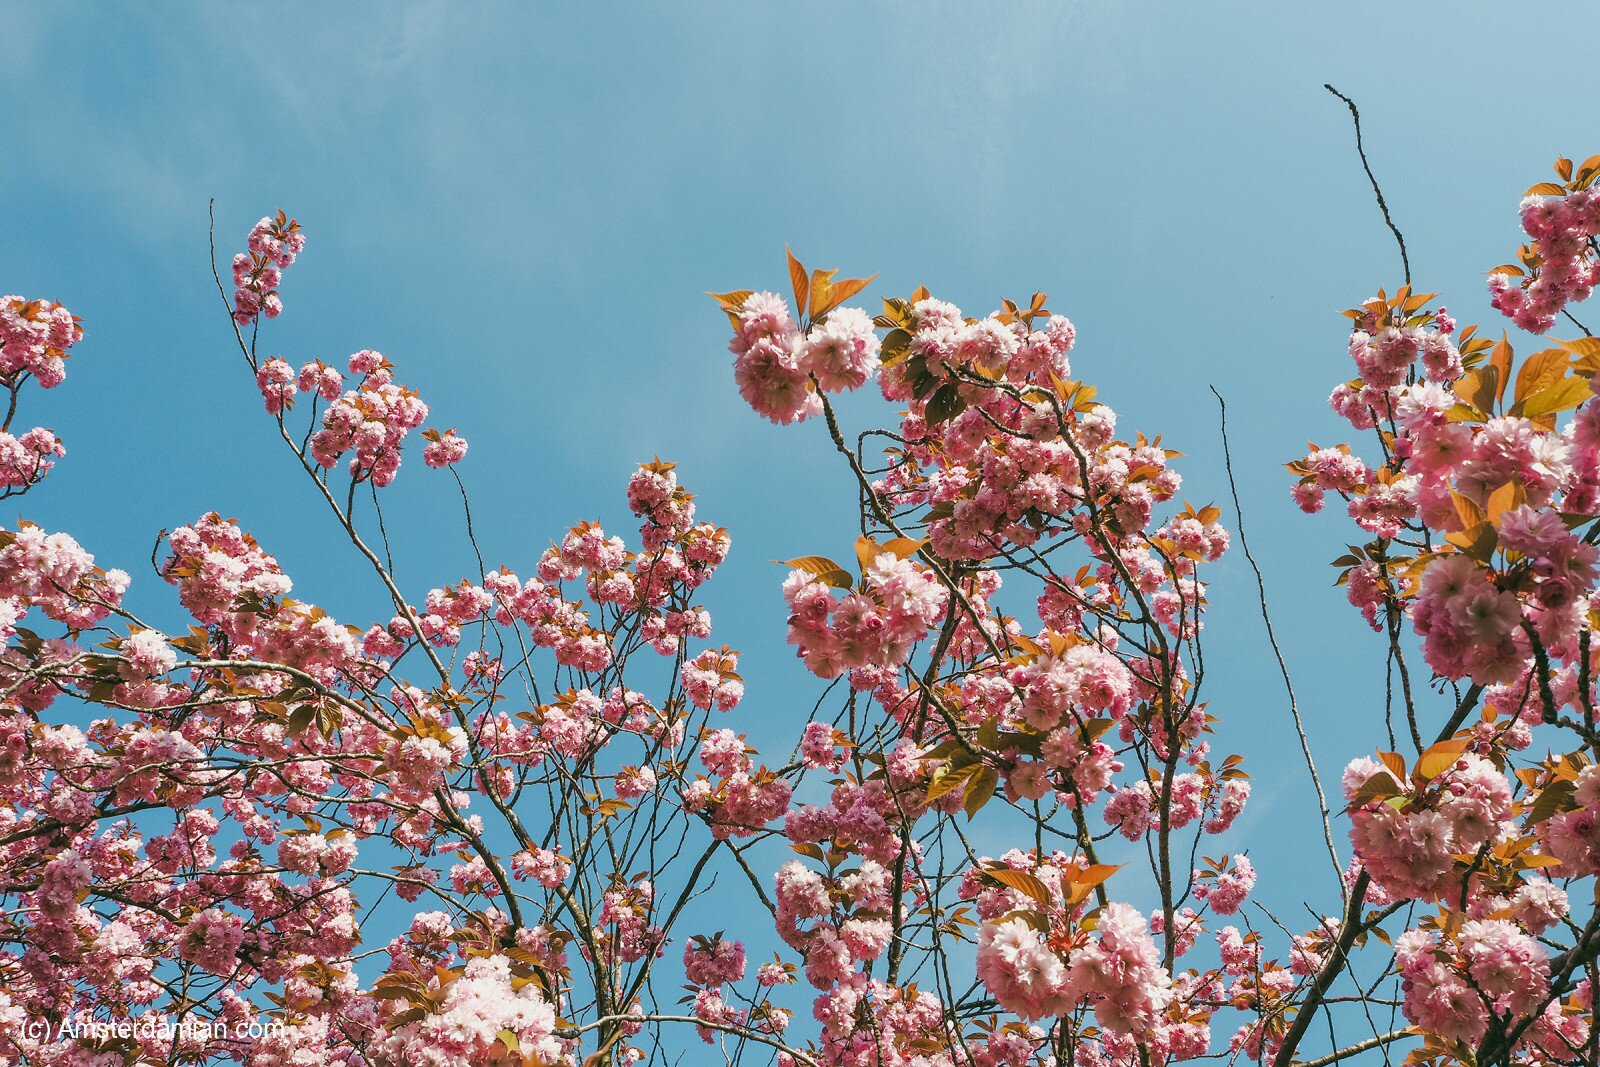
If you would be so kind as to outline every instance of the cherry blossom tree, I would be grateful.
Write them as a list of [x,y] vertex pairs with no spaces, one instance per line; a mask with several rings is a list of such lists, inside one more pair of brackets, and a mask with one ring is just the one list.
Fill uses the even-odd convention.
[[[1206,569],[1232,547],[1220,507],[1183,503],[1177,453],[1159,439],[1118,432],[1118,415],[1073,368],[1076,329],[1039,294],[976,317],[920,288],[870,313],[853,303],[872,283],[788,261],[788,288],[714,294],[732,329],[732,383],[757,416],[827,436],[859,500],[858,527],[788,564],[769,596],[818,692],[790,753],[758,754],[739,729],[740,661],[696,599],[731,547],[666,461],[641,464],[624,487],[637,534],[579,521],[533,559],[484,561],[425,590],[396,581],[382,507],[408,450],[459,487],[467,446],[373,349],[337,365],[270,354],[271,326],[306,233],[283,213],[260,220],[217,284],[239,352],[291,463],[387,606],[379,618],[343,623],[301,598],[273,556],[237,522],[207,513],[163,536],[147,582],[101,566],[75,537],[26,523],[0,533],[0,894],[0,1062],[21,1064],[614,1065],[687,1061],[846,1067],[1137,1067],[1208,1058],[1308,1067],[1403,1054],[1409,1064],[1595,1064],[1592,993],[1600,951],[1600,730],[1595,713],[1596,556],[1600,556],[1600,343],[1568,312],[1600,280],[1600,156],[1530,188],[1521,210],[1529,245],[1490,275],[1489,303],[1524,331],[1573,330],[1523,357],[1413,287],[1398,227],[1404,278],[1346,312],[1354,376],[1333,389],[1331,405],[1369,444],[1317,447],[1288,465],[1301,509],[1342,501],[1362,541],[1334,564],[1349,602],[1377,632],[1369,651],[1399,676],[1397,700],[1329,798],[1307,745],[1329,876],[1309,924],[1280,918],[1251,899],[1259,875],[1234,824],[1251,796],[1244,755],[1216,751],[1205,683]],[[66,451],[49,429],[12,430],[26,383],[55,388],[84,329],[59,303],[0,298],[0,380],[10,393],[0,456],[5,494],[35,491]],[[884,426],[846,427],[834,398],[872,383],[886,401]],[[764,929],[710,932],[687,922],[708,892]],[[164,582],[191,622],[179,633],[142,622],[136,601],[162,602]]]

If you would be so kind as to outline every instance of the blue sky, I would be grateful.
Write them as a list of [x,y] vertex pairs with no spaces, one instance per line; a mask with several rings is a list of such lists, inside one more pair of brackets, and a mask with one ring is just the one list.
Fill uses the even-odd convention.
[[[1330,583],[1348,526],[1340,516],[1305,519],[1292,507],[1281,462],[1345,436],[1324,404],[1329,388],[1348,373],[1339,310],[1399,281],[1399,263],[1355,157],[1347,112],[1321,88],[1329,80],[1362,105],[1370,157],[1408,241],[1417,285],[1440,292],[1456,317],[1498,328],[1482,276],[1517,246],[1516,200],[1561,155],[1600,152],[1593,105],[1534,72],[1553,61],[1552,39],[1587,40],[1600,25],[1592,5],[1425,4],[937,3],[863,4],[10,4],[0,16],[4,151],[0,153],[0,290],[63,300],[88,328],[61,389],[28,397],[23,419],[58,429],[71,454],[20,511],[135,573],[135,604],[170,602],[146,565],[155,534],[215,508],[250,527],[296,579],[299,594],[359,622],[383,603],[274,443],[211,286],[206,249],[206,202],[214,196],[224,253],[260,215],[281,207],[304,222],[310,242],[283,285],[286,314],[265,331],[264,349],[298,360],[378,347],[473,448],[464,466],[487,558],[523,570],[572,521],[597,517],[623,528],[622,486],[635,461],[672,457],[709,518],[733,531],[734,556],[707,595],[722,639],[744,649],[750,694],[739,716],[758,741],[785,746],[817,694],[784,645],[777,557],[848,552],[854,492],[818,426],[774,429],[744,408],[731,382],[725,321],[702,291],[782,285],[785,241],[808,263],[879,276],[876,296],[927,286],[975,313],[1041,288],[1080,328],[1074,367],[1135,428],[1185,452],[1186,495],[1197,503],[1226,496],[1211,384],[1228,396],[1239,485],[1313,740],[1328,775],[1381,739],[1382,650]],[[1259,793],[1235,840],[1256,855],[1265,901],[1332,903],[1328,884],[1288,873],[1308,852],[1309,806],[1242,553],[1212,570],[1207,683],[1223,750],[1245,751]],[[388,499],[402,583],[414,595],[474,570],[447,483],[412,460]],[[866,395],[842,408],[857,429],[891,414]]]

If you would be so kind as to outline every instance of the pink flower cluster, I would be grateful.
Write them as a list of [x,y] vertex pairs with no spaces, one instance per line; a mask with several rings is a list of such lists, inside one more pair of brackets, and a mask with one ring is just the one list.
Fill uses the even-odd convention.
[[[1474,336],[1473,326],[1461,331],[1458,358],[1429,359],[1456,327],[1444,310],[1427,311],[1428,296],[1403,289],[1392,298],[1381,294],[1347,313],[1356,323],[1350,347],[1365,376],[1335,389],[1332,405],[1358,429],[1383,427],[1384,462],[1371,469],[1343,447],[1317,450],[1289,466],[1301,478],[1294,495],[1307,510],[1315,510],[1326,490],[1342,494],[1357,525],[1380,540],[1342,561],[1348,598],[1376,629],[1380,616],[1397,609],[1409,616],[1429,666],[1442,677],[1490,686],[1520,684],[1534,666],[1535,647],[1555,669],[1569,670],[1579,655],[1584,606],[1595,587],[1600,550],[1573,528],[1600,508],[1600,408],[1589,401],[1591,367],[1558,348],[1533,354],[1515,368],[1512,347]],[[1525,727],[1513,727],[1502,742],[1522,748]],[[1577,408],[1568,427],[1558,428],[1558,413]],[[1373,354],[1380,348],[1394,357],[1388,362]]]
[[1247,856],[1240,854],[1232,857],[1232,866],[1216,875],[1214,881],[1203,876],[1206,872],[1196,871],[1192,892],[1196,899],[1206,902],[1214,913],[1220,915],[1232,915],[1238,912],[1256,882],[1256,871]]
[[1476,1045],[1484,1036],[1491,1016],[1521,1018],[1534,1013],[1544,1002],[1549,980],[1549,959],[1544,947],[1510,921],[1495,919],[1468,919],[1452,937],[1421,929],[1406,931],[1395,943],[1395,956],[1405,992],[1404,1013],[1412,1023],[1444,1038]]
[[715,838],[747,837],[757,833],[788,810],[793,791],[789,782],[764,766],[758,768],[751,759],[743,737],[725,728],[706,733],[699,748],[699,760],[713,777],[698,775],[682,791],[684,809],[707,820]]
[[1479,683],[1508,682],[1523,665],[1524,656],[1516,644],[1523,613],[1516,594],[1498,587],[1491,574],[1473,560],[1460,554],[1435,559],[1424,570],[1412,611],[1414,627],[1424,638],[1424,650],[1428,663],[1437,673],[1449,677],[1470,676]]
[[1460,377],[1463,371],[1461,355],[1448,334],[1433,324],[1396,326],[1392,324],[1373,323],[1374,333],[1360,327],[1354,330],[1348,340],[1349,354],[1355,362],[1363,385],[1378,390],[1387,390],[1403,384],[1415,364],[1420,361],[1427,381],[1448,382]]
[[850,981],[858,965],[871,964],[886,948],[893,929],[886,917],[892,905],[890,870],[872,859],[863,859],[855,872],[831,877],[809,869],[797,861],[789,861],[777,872],[776,891],[778,932],[787,944],[804,954],[806,979],[815,989],[827,991]]
[[1533,243],[1530,273],[1514,267],[1492,273],[1489,279],[1490,303],[1522,328],[1533,333],[1544,333],[1567,304],[1586,299],[1600,280],[1600,261],[1593,256],[1593,239],[1600,234],[1600,187],[1590,186],[1558,195],[1533,194],[1524,198],[1520,208],[1521,224]]
[[228,616],[240,610],[242,600],[262,601],[287,595],[293,584],[282,572],[275,558],[264,552],[254,538],[231,520],[224,520],[213,511],[194,523],[177,528],[166,538],[171,554],[160,572],[168,582],[178,586],[181,604],[204,625],[224,624]]
[[943,616],[950,596],[931,571],[892,552],[881,552],[866,567],[861,588],[839,597],[813,574],[803,570],[792,570],[782,589],[790,608],[789,642],[796,645],[808,668],[820,677],[833,678],[850,669],[870,666],[895,667],[904,662],[913,644],[922,639]]
[[737,706],[744,694],[744,681],[737,671],[739,654],[726,646],[716,650],[709,649],[685,663],[682,676],[684,689],[690,700],[697,707],[708,710],[714,707],[719,711],[726,712]]
[[459,462],[465,457],[468,447],[466,440],[457,434],[456,429],[452,428],[440,433],[433,430],[423,430],[423,436],[430,442],[424,449],[423,459],[426,465],[435,468],[441,468],[451,466]]
[[1295,502],[1307,513],[1315,513],[1321,509],[1326,491],[1333,491],[1345,496],[1365,490],[1371,478],[1371,471],[1361,460],[1351,454],[1347,445],[1333,448],[1313,448],[1305,458],[1289,465],[1291,472],[1301,474],[1301,481],[1292,489]]
[[[490,955],[468,960],[460,976],[444,984],[439,1005],[418,1019],[394,1027],[369,1050],[374,1067],[455,1067],[470,1063],[491,1063],[516,1047],[546,1065],[575,1064],[567,1043],[554,1036],[557,1021],[555,1009],[533,982],[514,985],[510,959],[503,955]],[[515,1036],[515,1046],[501,1038],[504,1032]],[[385,1003],[405,1008],[408,1002],[391,1000]]]
[[344,375],[335,368],[320,360],[305,362],[297,374],[286,360],[279,357],[270,357],[261,364],[256,373],[257,386],[263,397],[267,412],[275,415],[292,407],[299,392],[329,401],[338,400],[343,389]]
[[60,304],[47,300],[28,300],[18,295],[0,296],[0,382],[13,388],[26,376],[30,376],[46,389],[59,385],[65,379],[65,361],[69,355],[68,351],[83,335],[79,320]]
[[734,372],[742,397],[762,416],[780,425],[799,421],[822,411],[816,388],[828,393],[855,389],[866,382],[878,366],[879,344],[870,316],[855,308],[837,308],[815,321],[802,333],[783,298],[771,292],[760,292],[748,295],[737,310],[738,329],[729,347],[735,355]]
[[41,427],[35,427],[17,437],[6,431],[0,431],[0,487],[9,495],[15,491],[24,491],[41,481],[53,468],[55,460],[66,455],[65,447],[52,431]]
[[1572,785],[1573,810],[1561,811],[1540,822],[1538,832],[1548,853],[1561,861],[1563,872],[1571,876],[1600,875],[1600,767],[1589,765],[1581,769]]
[[[65,379],[65,362],[73,345],[83,337],[79,320],[61,305],[47,300],[27,300],[19,296],[4,296],[0,298],[0,383],[11,392],[13,408],[18,390],[30,377],[48,390]],[[0,493],[7,496],[27,491],[42,480],[53,467],[55,460],[65,455],[65,447],[51,430],[38,426],[18,435],[10,432],[11,422],[9,416],[0,430]]]
[[235,523],[211,513],[191,525],[180,527],[167,537],[171,554],[162,567],[162,575],[180,590],[180,600],[197,620],[224,633],[233,653],[254,656],[267,663],[284,664],[330,680],[341,679],[357,668],[360,652],[356,629],[339,624],[318,607],[286,599],[291,583],[272,556],[262,551],[256,541]]
[[1201,771],[1175,774],[1164,813],[1159,789],[1145,779],[1113,792],[1104,810],[1105,821],[1130,840],[1139,840],[1153,828],[1164,824],[1173,829],[1181,829],[1209,814],[1202,824],[1208,834],[1224,833],[1244,809],[1251,791],[1248,780],[1238,777],[1223,780]]
[[1092,1004],[1100,1025],[1118,1034],[1135,1035],[1152,1029],[1172,997],[1170,979],[1161,964],[1146,921],[1137,910],[1115,901],[1102,908],[1096,928],[1097,940],[1085,939],[1061,956],[1032,925],[1019,918],[982,926],[978,947],[978,975],[1001,1006],[1029,1021],[1067,1015],[1083,1004]]
[[746,954],[742,942],[723,940],[721,933],[710,937],[697,935],[689,939],[684,949],[683,960],[687,980],[692,984],[704,987],[714,987],[743,980],[746,969]]
[[519,877],[531,878],[547,888],[553,889],[564,883],[571,873],[571,865],[553,850],[544,848],[537,848],[517,853],[512,859],[512,870]]
[[290,219],[281,211],[274,216],[262,217],[251,230],[247,240],[247,251],[236,254],[232,262],[232,273],[236,289],[234,295],[234,318],[241,325],[253,324],[259,316],[274,318],[282,312],[282,303],[277,290],[284,269],[291,265],[304,246],[305,237],[297,221]]
[[349,470],[353,479],[384,487],[392,482],[400,465],[402,444],[407,435],[427,418],[429,409],[416,393],[393,382],[392,365],[379,353],[366,349],[349,357],[349,373],[361,376],[357,387],[334,400],[322,416],[321,426],[310,438],[310,452],[317,465],[332,469],[346,453],[352,453]]
[[24,521],[15,532],[0,531],[0,625],[8,639],[14,633],[16,624],[30,609],[36,608],[48,618],[77,631],[98,625],[118,608],[131,579],[121,569],[104,570],[94,565],[94,558],[66,533],[47,534],[42,528]]
[[[1347,766],[1342,780],[1346,797],[1351,803],[1351,840],[1357,856],[1373,880],[1392,899],[1452,900],[1459,906],[1462,882],[1453,857],[1474,854],[1487,842],[1494,842],[1510,830],[1512,792],[1506,778],[1490,761],[1471,753],[1462,753],[1453,764],[1422,785],[1399,781],[1383,763],[1367,758],[1356,759]],[[1385,795],[1362,796],[1362,790],[1380,776],[1385,776]],[[1393,797],[1403,798],[1404,802],[1386,802]]]
[[[884,865],[893,864],[904,852],[897,831],[902,822],[913,820],[930,808],[926,795],[934,761],[923,759],[920,747],[904,739],[885,754],[885,774],[858,781],[847,778],[834,784],[824,804],[794,804],[785,815],[785,835],[798,846],[821,844],[842,848]],[[947,793],[942,801],[947,811],[959,808],[961,798],[959,792]]]

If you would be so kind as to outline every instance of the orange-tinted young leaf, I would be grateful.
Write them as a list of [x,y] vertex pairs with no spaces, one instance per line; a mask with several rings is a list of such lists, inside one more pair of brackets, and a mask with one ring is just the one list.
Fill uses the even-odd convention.
[[1446,770],[1450,769],[1470,743],[1467,738],[1451,738],[1432,745],[1422,754],[1417,763],[1415,771],[1416,776],[1423,780],[1430,780]]
[[894,538],[881,546],[882,551],[891,553],[902,560],[914,555],[922,549],[928,543],[928,539]]
[[1472,527],[1445,535],[1445,541],[1458,549],[1462,554],[1481,563],[1489,564],[1497,544],[1497,531],[1489,522],[1481,522]]
[[1524,196],[1541,195],[1564,195],[1566,191],[1562,186],[1548,182],[1542,182],[1536,184],[1525,191]]
[[985,766],[968,781],[964,796],[963,808],[970,821],[995,793],[999,781],[998,773],[992,768]]
[[855,550],[860,570],[864,576],[868,569],[882,550],[876,541],[869,537],[863,535],[855,541]]
[[773,562],[800,570],[835,588],[848,589],[853,586],[854,580],[846,570],[829,558],[818,556],[806,556],[788,560],[774,560]]
[[740,290],[724,293],[707,293],[717,301],[727,316],[733,329],[737,332],[740,328],[739,311],[745,301],[751,294],[752,290]]
[[706,292],[709,296],[718,301],[722,308],[729,311],[736,311],[740,309],[747,298],[752,294],[752,290],[737,290],[724,293]]
[[1464,529],[1470,529],[1485,521],[1486,513],[1475,502],[1452,489],[1450,494],[1457,515]]
[[1527,498],[1526,490],[1520,482],[1512,480],[1501,486],[1492,493],[1487,501],[1486,516],[1488,522],[1498,528],[1501,519],[1506,513],[1523,505]]
[[876,273],[867,278],[845,279],[833,284],[828,299],[828,304],[824,311],[830,311],[861,291],[877,277]]
[[1522,404],[1520,415],[1532,419],[1542,415],[1557,413],[1577,407],[1593,395],[1588,381],[1579,377],[1566,377],[1528,397]]
[[1493,410],[1495,399],[1498,394],[1497,381],[1499,372],[1495,364],[1491,363],[1475,368],[1457,381],[1452,388],[1455,395],[1484,414],[1490,414]]
[[810,297],[808,314],[813,318],[820,316],[825,309],[832,306],[830,299],[833,278],[838,269],[826,270],[817,269],[812,271],[810,285]]
[[1054,903],[1047,884],[1033,874],[1008,868],[995,867],[984,869],[984,874],[989,878],[1009,888],[1019,891],[1039,902],[1049,906]]
[[1527,819],[1528,825],[1538,824],[1557,814],[1577,808],[1574,783],[1566,780],[1552,782],[1544,788],[1534,802]]
[[[1505,331],[1503,331],[1501,341],[1494,346],[1490,359],[1490,364],[1497,372],[1494,394],[1497,402],[1503,398],[1503,394],[1510,379],[1511,368],[1514,354]],[[1481,407],[1487,413],[1491,410],[1487,407]]]
[[1406,764],[1400,753],[1380,751],[1378,755],[1380,760],[1390,771],[1397,781],[1403,781],[1407,777]]
[[1063,867],[1062,879],[1075,885],[1082,885],[1092,888],[1103,883],[1119,870],[1122,865],[1093,864],[1081,869],[1074,866]]
[[1404,795],[1405,789],[1396,778],[1387,771],[1380,771],[1365,781],[1350,799],[1350,808],[1355,809],[1374,802]]
[[[1093,887],[1089,885],[1069,882],[1063,885],[1066,906],[1070,908],[1075,908],[1086,900],[1093,891]],[[1091,924],[1096,920],[1086,916],[1085,921],[1079,925],[1081,929],[1088,930],[1093,928]]]
[[1559,381],[1565,374],[1569,357],[1567,350],[1560,348],[1550,348],[1530,355],[1523,362],[1517,373],[1514,400],[1520,404],[1529,397]]
[[796,303],[796,314],[804,314],[808,301],[809,286],[807,271],[799,261],[795,258],[786,244],[786,253],[792,288]]
[[1011,644],[1020,649],[1027,655],[1037,657],[1044,655],[1044,649],[1038,643],[1022,634],[1007,635]]
[[1584,337],[1571,340],[1557,340],[1558,344],[1582,359],[1600,359],[1600,338],[1590,337]]
[[958,789],[980,770],[981,764],[971,763],[958,768],[941,768],[934,773],[930,781],[925,797],[930,802]]

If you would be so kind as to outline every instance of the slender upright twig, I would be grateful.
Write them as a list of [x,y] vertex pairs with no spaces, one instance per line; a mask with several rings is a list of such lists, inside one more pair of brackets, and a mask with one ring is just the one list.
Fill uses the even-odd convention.
[[1324,88],[1345,103],[1352,115],[1356,139],[1357,152],[1365,172],[1374,192],[1385,222],[1397,241],[1402,261],[1405,282],[1408,286],[1411,281],[1408,255],[1403,236],[1393,220],[1381,189],[1370,167],[1363,145],[1359,111],[1354,101],[1340,92],[1330,84],[1325,83]]
[[1333,839],[1328,804],[1299,710],[1290,672],[1276,637],[1269,609],[1263,574],[1250,548],[1246,534],[1242,508],[1231,462],[1231,453],[1226,423],[1226,402],[1214,387],[1209,387],[1219,403],[1220,423],[1226,473],[1235,510],[1240,544],[1256,579],[1260,609],[1270,646],[1273,651],[1288,695],[1289,709],[1318,800],[1325,842],[1338,884],[1344,890],[1343,871]]

